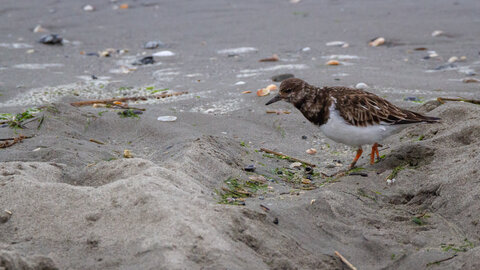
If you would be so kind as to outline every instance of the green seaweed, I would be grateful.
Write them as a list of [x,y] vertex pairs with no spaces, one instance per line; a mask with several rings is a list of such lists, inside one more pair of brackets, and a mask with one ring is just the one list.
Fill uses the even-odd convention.
[[222,189],[221,191],[215,190],[218,196],[220,197],[218,203],[222,204],[239,205],[244,205],[244,200],[245,198],[254,196],[258,191],[266,189],[268,185],[257,181],[253,181],[249,180],[247,181],[243,181],[237,178],[231,177],[224,181],[227,187]]
[[390,180],[395,178],[398,174],[401,171],[405,169],[405,166],[401,165],[396,167],[395,167],[392,172],[387,178],[387,180],[390,179]]
[[28,120],[34,118],[37,114],[43,110],[44,109],[38,108],[29,108],[23,112],[13,115],[15,114],[5,113],[0,113],[0,123],[4,123],[8,125],[10,128],[17,129],[22,129],[24,128],[23,124]]

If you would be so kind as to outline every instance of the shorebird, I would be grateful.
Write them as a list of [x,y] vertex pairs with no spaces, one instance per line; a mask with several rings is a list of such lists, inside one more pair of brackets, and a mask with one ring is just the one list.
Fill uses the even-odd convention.
[[350,165],[350,169],[354,168],[363,151],[362,145],[372,145],[372,150],[370,156],[370,163],[374,164],[375,154],[379,160],[379,143],[389,136],[412,124],[421,123],[437,123],[441,118],[427,116],[397,107],[388,101],[372,93],[356,89],[341,86],[329,87],[315,87],[298,78],[288,78],[281,83],[278,94],[265,104],[268,105],[281,100],[291,103],[312,123],[319,126],[324,135],[336,142],[345,144],[350,146],[357,147],[357,152],[353,161]]

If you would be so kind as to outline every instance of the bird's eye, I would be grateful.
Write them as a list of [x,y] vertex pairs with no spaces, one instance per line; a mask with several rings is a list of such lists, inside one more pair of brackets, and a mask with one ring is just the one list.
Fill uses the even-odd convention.
[[283,92],[288,93],[292,92],[293,89],[289,88],[291,89],[287,89]]

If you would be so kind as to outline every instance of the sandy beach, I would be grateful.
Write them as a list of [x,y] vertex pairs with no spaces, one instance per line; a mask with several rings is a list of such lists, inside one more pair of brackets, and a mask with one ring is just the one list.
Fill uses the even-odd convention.
[[[480,101],[480,2],[476,1],[288,1],[73,1],[4,1],[0,7],[0,147],[0,269],[353,269],[334,252],[338,252],[356,269],[480,269],[480,105],[469,102],[437,101],[437,97]],[[353,148],[331,141],[286,101],[264,106],[277,90],[259,97],[256,90],[281,83],[272,77],[289,74],[318,86],[333,85],[360,87],[404,108],[443,119],[440,123],[414,125],[386,139],[380,149],[381,160],[372,166],[366,153],[349,175],[330,176],[347,168],[356,153]],[[62,44],[42,44],[37,41],[50,33],[62,37]],[[380,36],[385,41],[377,47],[368,44]],[[25,120],[11,122],[13,116],[23,113]],[[106,104],[101,99],[130,99]],[[72,106],[82,101],[93,101],[86,106]],[[312,147],[316,154],[305,152]]]

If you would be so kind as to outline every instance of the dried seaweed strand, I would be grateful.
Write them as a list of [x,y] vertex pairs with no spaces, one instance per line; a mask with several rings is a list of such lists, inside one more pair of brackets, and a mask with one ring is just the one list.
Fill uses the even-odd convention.
[[349,268],[353,270],[357,270],[358,269],[354,266],[344,257],[337,251],[335,251],[334,254],[340,258],[342,262],[346,264]]
[[439,263],[447,261],[457,256],[459,254],[455,254],[451,256],[444,259],[439,260],[432,262],[431,262],[426,265],[427,267],[435,264],[439,264]]
[[0,139],[0,141],[5,141],[1,143],[0,144],[0,148],[6,148],[11,146],[19,142],[21,142],[23,139],[30,138],[22,135],[19,135],[19,137],[12,138]]
[[467,102],[475,104],[480,105],[480,100],[467,99],[457,98],[447,98],[439,97],[438,96],[437,101],[443,104],[446,102],[444,101],[454,101]]
[[149,99],[159,99],[186,94],[189,92],[174,92],[172,93],[168,93],[157,95],[144,96],[134,97],[129,97],[117,98],[98,100],[83,101],[70,103],[72,104],[71,105],[76,107],[92,105],[96,103],[107,104],[117,101],[123,102],[128,101],[146,100]]
[[292,157],[289,156],[275,151],[264,148],[260,148],[261,151],[272,154],[279,156],[286,159],[299,162],[307,165],[312,167],[316,167],[316,165],[308,162],[304,161],[303,160]]

